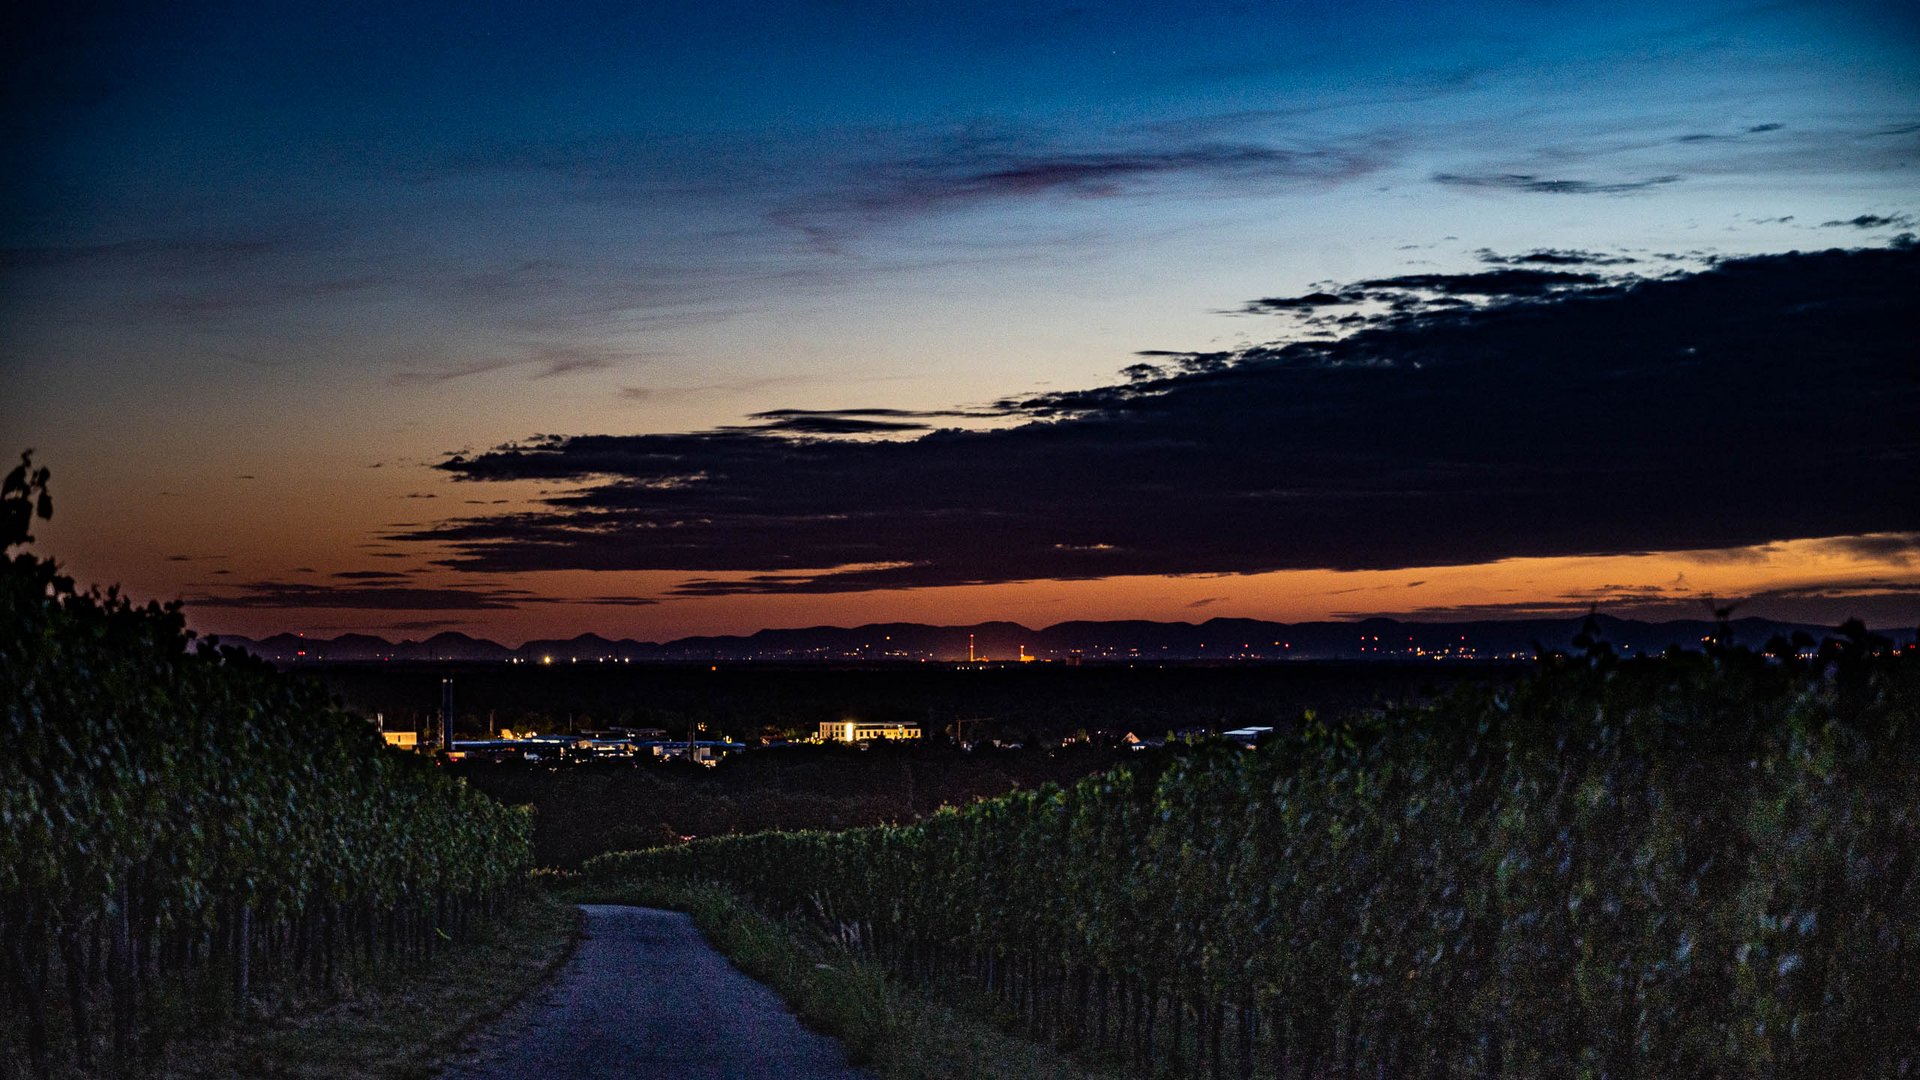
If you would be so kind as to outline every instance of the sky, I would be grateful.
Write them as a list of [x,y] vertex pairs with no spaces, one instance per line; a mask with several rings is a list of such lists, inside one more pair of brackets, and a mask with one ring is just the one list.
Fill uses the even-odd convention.
[[79,579],[186,605],[202,631],[643,637],[878,621],[1403,617],[1433,619],[1585,612],[1685,618],[1737,601],[1740,614],[1911,627],[1920,615],[1920,386],[1914,354],[1920,190],[1920,13],[1909,4],[822,4],[28,5],[7,18],[0,269],[0,448],[52,468],[56,515],[36,536]]

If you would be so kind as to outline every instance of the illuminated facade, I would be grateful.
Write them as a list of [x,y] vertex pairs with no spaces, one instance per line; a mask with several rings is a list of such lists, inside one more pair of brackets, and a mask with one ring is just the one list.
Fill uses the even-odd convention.
[[915,740],[921,738],[921,730],[918,725],[891,723],[875,723],[855,721],[823,722],[819,724],[819,738],[824,741],[860,742],[875,740]]

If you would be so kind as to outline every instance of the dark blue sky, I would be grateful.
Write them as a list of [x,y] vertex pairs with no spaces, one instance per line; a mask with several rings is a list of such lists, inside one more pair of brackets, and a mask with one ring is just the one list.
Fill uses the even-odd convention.
[[[444,519],[473,496],[427,468],[457,449],[483,449],[536,433],[625,434],[703,430],[780,408],[966,409],[1018,394],[1102,386],[1140,350],[1231,350],[1295,332],[1268,316],[1223,314],[1321,282],[1473,269],[1481,250],[1577,249],[1632,255],[1647,273],[1699,267],[1710,257],[1887,242],[1920,211],[1920,18],[1911,4],[818,5],[152,5],[17,15],[8,36],[6,216],[0,220],[0,421],[11,441],[37,446],[72,492],[56,534],[79,569],[157,594],[218,595],[217,582],[174,554],[224,554],[243,581],[351,570],[385,528]],[[679,599],[644,618],[704,627],[805,616]],[[658,592],[665,577],[598,585],[532,576],[532,590]],[[1247,601],[1249,615],[1285,608],[1272,589]],[[486,491],[519,507],[537,488]]]

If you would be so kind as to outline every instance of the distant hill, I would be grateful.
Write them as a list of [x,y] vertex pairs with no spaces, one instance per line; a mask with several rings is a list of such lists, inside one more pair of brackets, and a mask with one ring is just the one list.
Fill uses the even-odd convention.
[[[329,639],[282,633],[260,640],[228,635],[219,639],[277,663],[485,662],[560,663],[603,662],[653,663],[680,662],[870,663],[968,660],[970,640],[974,658],[992,662],[1016,661],[1022,651],[1037,660],[1100,663],[1135,661],[1225,662],[1297,659],[1391,660],[1428,658],[1485,660],[1532,656],[1537,648],[1570,649],[1584,617],[1435,623],[1376,618],[1353,622],[1280,623],[1242,619],[1214,619],[1199,623],[1135,621],[1072,621],[1034,630],[1008,621],[955,626],[898,623],[763,630],[749,635],[687,637],[660,643],[583,634],[567,640],[533,640],[516,648],[454,632],[393,642],[374,635],[348,634]],[[1602,637],[1625,656],[1660,652],[1671,646],[1698,647],[1715,629],[1705,620],[1646,622],[1600,615]],[[1774,637],[1804,633],[1816,641],[1833,633],[1832,628],[1747,617],[1729,624],[1736,643],[1758,648]],[[1888,633],[1902,644],[1913,640],[1913,631]]]

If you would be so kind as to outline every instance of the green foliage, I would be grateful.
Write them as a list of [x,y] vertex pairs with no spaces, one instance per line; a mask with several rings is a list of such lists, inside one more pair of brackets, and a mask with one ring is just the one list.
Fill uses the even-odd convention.
[[[278,964],[330,979],[350,929],[363,942],[406,928],[457,926],[466,912],[521,880],[530,860],[531,822],[525,812],[507,808],[440,774],[428,759],[386,748],[369,725],[335,707],[317,686],[287,678],[237,650],[196,646],[176,606],[134,605],[113,590],[80,592],[47,560],[9,550],[0,578],[0,697],[6,704],[0,771],[0,934],[5,943],[4,1015],[38,1071],[49,1068],[48,1012],[57,997],[82,1066],[91,1055],[88,1009],[105,982],[112,1004],[115,1054],[123,1069],[161,986],[215,970],[242,995]],[[7,548],[24,542],[32,515],[49,516],[45,472],[24,461],[5,481],[0,516]],[[66,987],[49,986],[49,970],[65,973]]]
[[[1806,662],[1731,649],[1623,662],[1594,647],[1582,661],[1551,656],[1518,688],[1463,690],[1428,706],[1389,709],[1335,726],[1314,720],[1250,753],[1204,747],[1153,776],[1127,770],[945,811],[915,826],[726,837],[593,859],[589,880],[720,880],[783,912],[805,913],[863,944],[900,974],[950,986],[978,983],[1010,1004],[1024,1024],[1067,1043],[1130,1056],[1134,1071],[1252,1075],[1761,1076],[1908,1076],[1920,1061],[1920,665],[1854,633]],[[1107,1025],[1109,1003],[1129,1020]]]
[[629,903],[688,912],[705,937],[737,967],[774,989],[808,1026],[838,1038],[853,1062],[886,1080],[1098,1080],[1108,1074],[1089,1072],[1045,1047],[1010,1036],[889,978],[886,969],[854,944],[822,939],[814,926],[771,918],[732,889],[708,882],[654,880],[611,888],[575,887],[564,894],[586,903]]
[[154,1077],[175,1080],[422,1080],[439,1074],[438,1064],[463,1055],[463,1045],[489,1028],[529,992],[549,979],[571,955],[581,921],[579,909],[532,889],[457,945],[439,954],[432,965],[393,968],[358,980],[341,1001],[319,1009],[314,1001],[288,1000],[277,1010],[255,1012],[246,1024],[188,1032],[169,1042]]

